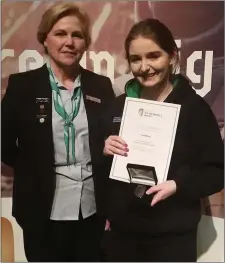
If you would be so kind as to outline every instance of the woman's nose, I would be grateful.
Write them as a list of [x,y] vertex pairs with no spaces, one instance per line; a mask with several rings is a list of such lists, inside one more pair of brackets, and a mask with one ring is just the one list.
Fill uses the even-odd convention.
[[150,69],[150,66],[147,61],[142,61],[140,69],[141,72],[144,72]]
[[73,42],[73,40],[72,36],[67,36],[66,40],[66,44],[71,46],[71,45],[75,44]]

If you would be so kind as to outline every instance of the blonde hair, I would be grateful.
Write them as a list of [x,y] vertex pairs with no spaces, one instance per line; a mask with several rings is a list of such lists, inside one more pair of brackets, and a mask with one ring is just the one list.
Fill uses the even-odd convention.
[[[44,46],[44,42],[46,39],[47,35],[51,30],[54,25],[55,24],[62,18],[66,16],[74,15],[75,16],[80,20],[86,44],[86,48],[90,47],[91,42],[90,29],[90,20],[88,15],[76,5],[73,3],[57,3],[52,6],[48,9],[47,9],[43,15],[37,31],[37,38],[38,42]],[[45,51],[47,54],[47,51],[45,47]]]

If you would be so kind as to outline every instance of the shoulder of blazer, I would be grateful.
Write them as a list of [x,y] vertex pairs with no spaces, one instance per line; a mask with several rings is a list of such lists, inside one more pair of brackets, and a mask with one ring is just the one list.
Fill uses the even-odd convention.
[[[46,66],[45,63],[42,67],[32,70],[27,71],[25,72],[15,73],[10,75],[10,78],[23,79],[29,79],[35,77],[39,77],[48,75],[48,71]],[[110,81],[110,79],[108,77],[94,73],[94,72],[87,70],[81,67],[81,74],[85,76],[83,77],[87,77],[96,80],[103,80]]]
[[[46,65],[43,65],[43,66],[37,69],[31,70],[24,72],[23,72],[12,74],[9,77],[13,82],[14,80],[19,81],[26,81],[24,82],[32,81],[35,79],[42,80],[43,82],[43,78],[49,77],[48,76],[48,71]],[[92,82],[103,82],[107,81],[111,83],[109,78],[95,73],[90,71],[83,68],[81,68],[81,73],[82,77],[88,80],[88,82],[94,83]]]
[[[48,80],[48,71],[46,65],[43,66],[37,69],[24,72],[16,73],[9,75],[6,91],[7,94],[10,94],[10,98],[15,98],[18,102],[18,96],[22,96],[27,95],[34,89],[30,89],[31,86],[34,87],[41,82],[43,83],[43,80],[46,79]],[[5,97],[6,94],[3,96]]]
[[108,81],[109,81],[111,80],[107,77],[93,72],[83,68],[82,66],[81,68],[81,75],[85,76],[83,77],[88,77],[95,80],[98,80],[103,81],[101,80],[105,81],[103,80]]
[[81,85],[83,86],[83,90],[86,95],[98,95],[102,100],[109,101],[113,99],[115,97],[111,81],[108,77],[100,75],[85,69],[81,67]]
[[10,75],[9,78],[10,80],[15,81],[29,81],[39,78],[37,79],[48,76],[48,71],[46,65],[43,65],[42,67],[32,70],[27,71],[25,72],[15,73]]
[[43,66],[37,69],[31,70],[29,71],[12,74],[9,76],[7,89],[10,93],[14,94],[15,97],[20,96],[25,97],[23,96],[28,96],[40,89],[45,89],[48,84],[49,79],[48,72],[46,65],[43,65]]
[[86,85],[91,86],[95,85],[95,88],[100,88],[101,90],[103,86],[105,92],[106,89],[107,90],[113,91],[112,86],[111,80],[107,77],[102,75],[97,74],[91,71],[85,69],[81,67],[81,82],[82,82]]

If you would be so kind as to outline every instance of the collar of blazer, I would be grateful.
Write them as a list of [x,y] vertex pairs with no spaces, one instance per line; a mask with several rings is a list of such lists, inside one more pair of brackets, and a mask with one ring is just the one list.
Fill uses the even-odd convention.
[[[47,113],[51,120],[52,116],[52,92],[50,83],[49,78],[49,73],[46,65],[43,65],[42,67],[32,72],[36,72],[36,77],[34,83],[35,87],[36,85],[35,94],[36,98],[45,98],[50,102],[49,104],[48,111]],[[90,116],[94,115],[90,112],[92,111],[91,107],[89,107],[90,103],[90,99],[88,99],[90,94],[89,93],[93,94],[94,88],[93,90],[93,85],[95,85],[95,83],[93,83],[93,73],[81,67],[81,87],[85,106],[88,120],[90,120]]]
[[[36,70],[37,74],[37,79],[35,82],[35,86],[37,86],[36,97],[39,98],[48,98],[51,103],[52,103],[52,92],[49,79],[49,73],[46,65],[43,65],[42,67]],[[86,102],[92,98],[89,93],[93,94],[93,85],[94,85],[92,77],[93,73],[81,67],[81,87],[83,95],[85,106],[87,110],[88,104],[87,106],[88,102]],[[99,100],[98,98],[98,102],[101,102],[100,98]]]
[[[51,88],[49,80],[49,73],[46,65],[44,63],[44,65],[35,71],[39,74],[37,74],[37,84],[41,85],[39,87],[40,93],[50,96],[51,96]],[[90,77],[92,73],[89,71],[80,66],[81,70],[81,81],[82,91],[85,96],[88,95],[88,92],[90,88],[93,84],[90,80],[91,79]]]
[[[49,102],[46,106],[46,115],[48,116],[45,122],[40,124],[40,129],[36,132],[44,132],[44,136],[37,137],[41,141],[39,145],[42,145],[42,141],[44,140],[46,152],[45,150],[45,156],[50,156],[52,159],[52,163],[54,160],[54,147],[53,142],[52,119],[52,92],[50,83],[48,70],[46,65],[44,65],[40,68],[32,71],[28,74],[26,74],[26,81],[27,85],[31,86],[33,90],[32,93],[35,100],[38,98],[46,98]],[[95,98],[95,89],[93,89],[93,86],[98,85],[94,77],[93,72],[81,68],[81,80],[82,90],[87,117],[88,121],[89,137],[89,142],[93,141],[92,136],[96,133],[92,130],[95,126],[96,116],[93,110],[93,103],[91,100],[87,99],[87,95],[91,95]],[[92,144],[90,144],[90,149],[92,149]],[[94,105],[100,105],[98,102]],[[30,80],[29,82],[28,77]]]

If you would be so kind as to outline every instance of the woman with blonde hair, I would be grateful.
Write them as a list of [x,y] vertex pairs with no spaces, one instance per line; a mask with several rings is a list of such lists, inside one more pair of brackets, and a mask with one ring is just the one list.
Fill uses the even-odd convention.
[[28,261],[74,261],[98,261],[101,237],[104,231],[104,222],[98,214],[99,198],[97,182],[97,177],[101,178],[98,167],[100,155],[100,145],[98,135],[98,126],[100,113],[104,111],[108,103],[114,96],[111,83],[109,78],[98,75],[82,68],[79,63],[84,53],[91,44],[89,17],[77,6],[72,3],[57,3],[49,8],[43,15],[37,34],[37,39],[44,48],[47,58],[47,63],[40,68],[23,73],[13,74],[9,78],[7,91],[2,101],[2,162],[14,168],[13,205],[13,214],[23,231],[25,253]]

